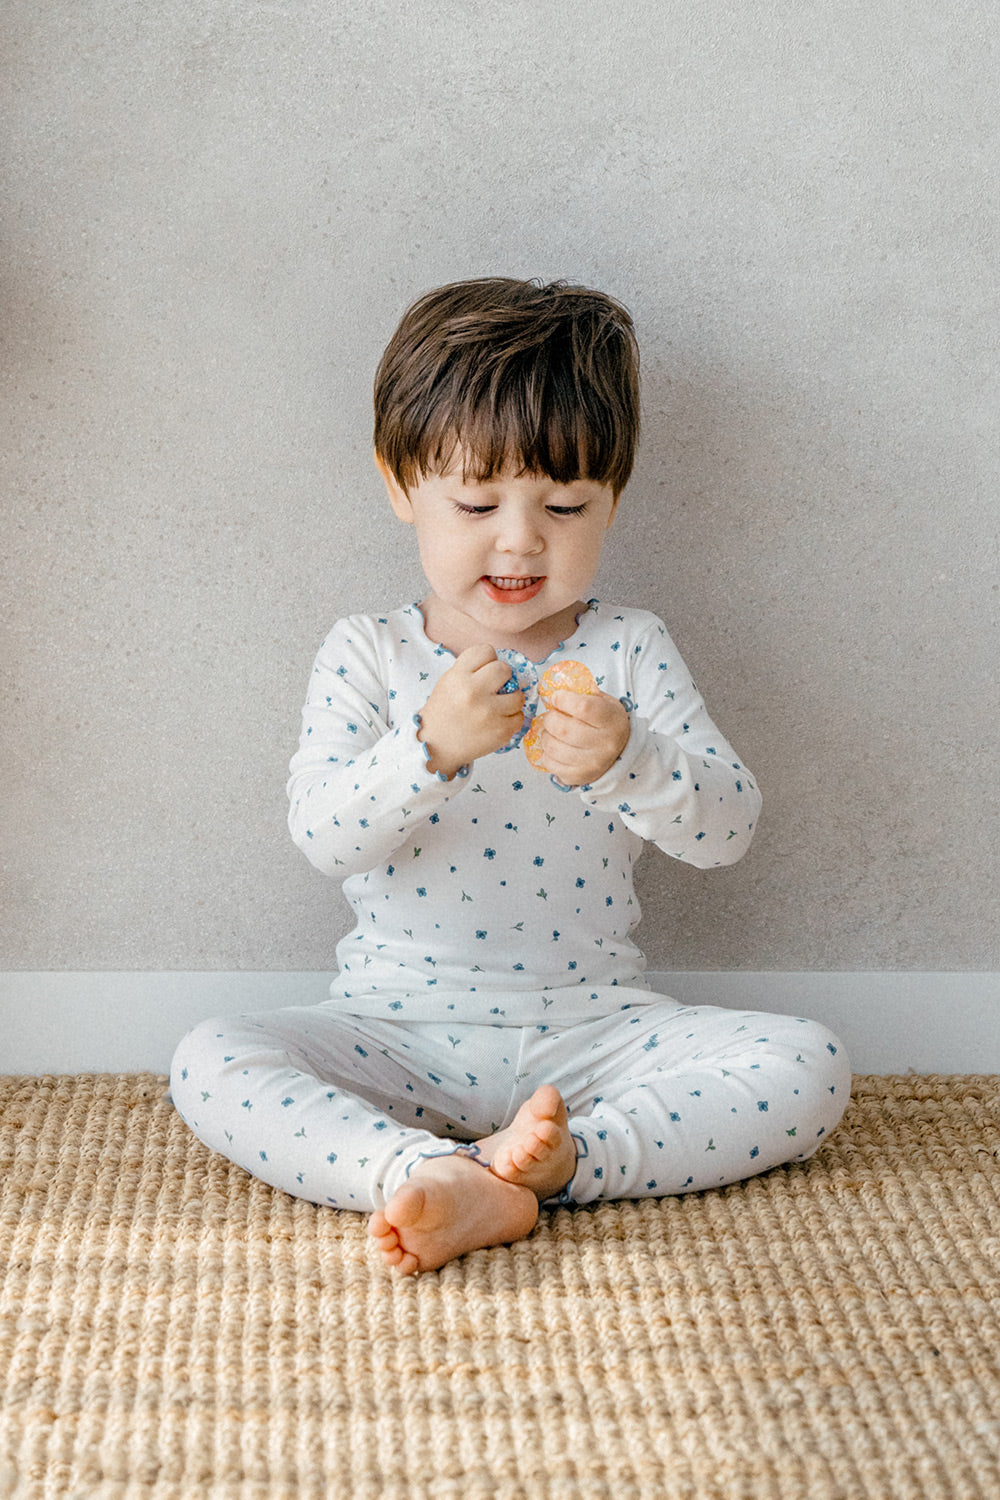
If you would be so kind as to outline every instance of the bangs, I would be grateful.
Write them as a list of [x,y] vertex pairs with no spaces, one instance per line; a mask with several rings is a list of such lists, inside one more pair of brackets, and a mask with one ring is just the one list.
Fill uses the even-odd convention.
[[422,432],[417,436],[412,453],[413,478],[460,470],[463,480],[484,484],[503,473],[543,475],[560,484],[582,479],[624,487],[623,455],[607,412],[587,401],[587,392],[554,372],[530,369],[506,371],[506,379],[493,381],[486,372],[457,392],[439,392],[440,402],[436,401]]

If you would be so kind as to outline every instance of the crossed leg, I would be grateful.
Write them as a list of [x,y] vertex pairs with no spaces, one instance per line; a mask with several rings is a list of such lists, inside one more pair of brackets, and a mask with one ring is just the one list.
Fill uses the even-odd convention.
[[[562,1094],[553,1084],[540,1084],[509,1125],[477,1143],[482,1162],[445,1157],[424,1160],[372,1221],[371,1231],[388,1263],[408,1272],[435,1267],[471,1249],[510,1242],[531,1231],[539,1202],[558,1194],[577,1173],[576,1131],[580,1132],[588,1169],[585,1179],[574,1183],[574,1201],[587,1202],[602,1197],[638,1197],[704,1189],[741,1180],[784,1162],[807,1159],[839,1121],[850,1095],[850,1064],[840,1042],[824,1028],[802,1019],[665,1003],[633,1017],[611,1017],[566,1038],[578,1057],[581,1037],[621,1042],[624,1026],[632,1033],[628,1057],[611,1045],[602,1082],[594,1070],[586,1080],[613,1096],[581,1095],[572,1135]],[[546,1041],[544,1062],[558,1064],[558,1044]],[[593,1068],[594,1047],[582,1054]]]
[[408,1179],[370,1219],[369,1232],[387,1264],[403,1274],[438,1268],[447,1261],[475,1249],[512,1242],[529,1234],[537,1219],[539,1202],[556,1194],[570,1181],[576,1166],[576,1146],[570,1134],[566,1108],[558,1089],[542,1084],[520,1108],[509,1126],[476,1143],[477,1159],[458,1153],[426,1158],[413,1169]]

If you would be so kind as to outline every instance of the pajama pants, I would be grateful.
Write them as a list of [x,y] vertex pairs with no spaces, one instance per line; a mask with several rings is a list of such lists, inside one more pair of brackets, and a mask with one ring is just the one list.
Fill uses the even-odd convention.
[[323,1205],[367,1211],[382,1207],[422,1159],[451,1152],[509,1125],[520,1106],[542,1082],[556,1086],[566,1102],[577,1150],[576,1172],[556,1203],[662,1196],[722,1186],[812,1155],[837,1124],[849,1100],[851,1075],[846,1051],[832,1033],[810,1020],[679,1003],[638,991],[626,1010],[629,992],[615,988],[613,1013],[560,1028],[401,1022],[346,1015],[324,1004],[207,1021],[190,1033],[176,1050],[171,1077],[172,1099],[182,1118],[205,1144],[278,1189]]

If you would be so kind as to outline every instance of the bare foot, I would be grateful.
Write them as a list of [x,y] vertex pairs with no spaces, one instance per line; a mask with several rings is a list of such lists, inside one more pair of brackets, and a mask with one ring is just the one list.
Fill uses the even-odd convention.
[[538,1199],[525,1188],[502,1180],[484,1166],[460,1155],[446,1155],[421,1161],[382,1209],[373,1212],[368,1229],[387,1265],[406,1275],[438,1268],[450,1260],[476,1249],[508,1243],[528,1235],[538,1218]]
[[561,1095],[553,1085],[540,1086],[518,1111],[511,1125],[477,1144],[495,1176],[507,1182],[530,1188],[540,1201],[559,1194],[576,1172],[576,1146],[569,1130],[567,1110]]

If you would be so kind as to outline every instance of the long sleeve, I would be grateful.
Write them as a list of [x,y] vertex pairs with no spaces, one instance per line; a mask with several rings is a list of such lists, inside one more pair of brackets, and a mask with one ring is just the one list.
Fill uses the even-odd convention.
[[413,836],[415,829],[459,793],[463,783],[462,772],[450,783],[428,770],[425,748],[418,739],[413,707],[398,704],[372,620],[353,616],[336,624],[317,655],[303,712],[300,745],[290,764],[288,821],[293,840],[319,870],[342,879],[374,868]]
[[631,733],[624,752],[612,768],[596,782],[579,790],[582,798],[593,807],[616,812],[627,826],[670,856],[704,869],[737,862],[750,845],[762,801],[753,778],[711,719],[701,697],[664,627],[651,616],[651,623],[636,639],[627,668]]

